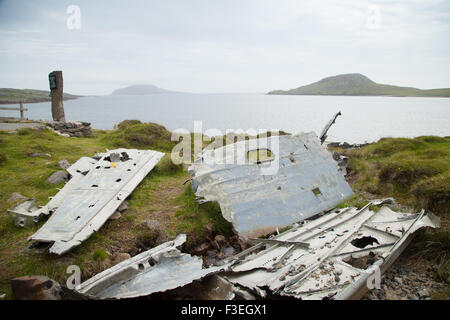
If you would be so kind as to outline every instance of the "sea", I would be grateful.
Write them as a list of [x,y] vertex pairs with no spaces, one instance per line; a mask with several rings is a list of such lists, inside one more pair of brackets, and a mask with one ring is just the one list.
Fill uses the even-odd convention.
[[[225,134],[230,131],[269,130],[281,130],[292,133],[313,131],[319,134],[328,121],[338,112],[342,114],[329,131],[327,140],[352,143],[374,142],[383,137],[413,137],[427,135],[450,136],[450,98],[333,96],[298,96],[255,94],[180,94],[122,95],[93,96],[64,101],[66,119],[90,122],[94,129],[113,129],[115,125],[124,120],[131,119],[161,124],[171,131],[178,129],[204,131],[214,129]],[[51,119],[51,106],[49,102],[24,105],[29,110],[24,113],[29,120]],[[0,116],[18,116],[19,112],[0,110]]]

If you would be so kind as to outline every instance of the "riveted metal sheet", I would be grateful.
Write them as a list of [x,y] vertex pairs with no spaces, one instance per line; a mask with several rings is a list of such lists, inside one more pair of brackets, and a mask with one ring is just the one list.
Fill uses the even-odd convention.
[[227,265],[212,268],[202,269],[202,261],[201,257],[190,256],[189,254],[182,253],[176,248],[183,244],[186,240],[186,235],[180,234],[175,240],[167,242],[120,263],[98,274],[79,285],[76,289],[81,293],[101,298],[130,298],[149,295],[156,292],[162,292],[180,287],[211,274],[227,269]]
[[[78,173],[75,184],[67,191],[61,199],[56,210],[47,222],[33,235],[28,239],[44,242],[55,242],[49,251],[58,254],[63,254],[73,247],[78,245],[101,227],[141,181],[153,168],[157,164],[164,154],[153,150],[117,149],[104,154],[100,160],[94,164],[86,175]],[[130,159],[113,163],[107,158],[112,154],[120,154],[125,152]],[[82,170],[86,166],[82,165],[80,170],[75,168],[75,172]]]
[[[196,162],[188,169],[193,178],[192,185],[196,195],[203,201],[218,201],[223,217],[232,223],[236,231],[242,235],[249,236],[256,236],[269,233],[276,229],[310,217],[324,211],[331,209],[344,200],[351,196],[353,192],[343,176],[338,170],[337,163],[323,146],[313,132],[294,135],[277,136],[249,141],[242,141],[213,150],[205,150]],[[274,156],[272,161],[257,163],[250,162],[247,157],[248,152],[265,143]]]
[[[376,212],[369,209],[371,204],[381,204],[377,200],[360,209],[348,208],[334,211],[300,226],[295,227],[273,238],[278,241],[273,244],[266,243],[265,247],[259,244],[232,258],[238,262],[231,267],[231,272],[224,277],[233,283],[263,296],[268,292],[275,294],[303,299],[321,299],[325,298],[342,299],[352,299],[367,290],[367,280],[377,268],[380,273],[387,269],[411,239],[411,235],[419,228],[427,226],[435,228],[439,226],[438,218],[423,211],[419,214],[403,213],[393,211],[388,207],[384,206]],[[290,245],[294,241],[309,242],[309,248]],[[353,260],[369,257],[366,267],[357,264]],[[360,241],[364,241],[363,245],[359,245]],[[262,251],[255,253],[257,249]]]

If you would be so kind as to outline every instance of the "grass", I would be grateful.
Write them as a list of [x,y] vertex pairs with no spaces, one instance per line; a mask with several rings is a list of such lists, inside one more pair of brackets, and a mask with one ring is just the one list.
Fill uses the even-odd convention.
[[100,261],[106,260],[109,256],[105,249],[98,249],[96,250],[95,250],[92,256],[93,260],[102,260]]
[[[206,235],[200,226],[204,225],[218,233],[226,232],[228,229],[217,207],[212,204],[203,206],[198,211],[193,203],[193,193],[189,194],[189,187],[182,184],[190,177],[183,165],[174,165],[170,160],[170,152],[174,142],[170,141],[171,133],[161,126],[150,123],[141,123],[137,121],[127,121],[119,124],[118,129],[110,131],[94,130],[92,137],[70,138],[61,137],[49,130],[22,129],[12,133],[0,132],[0,294],[6,293],[7,298],[11,298],[10,279],[25,275],[46,275],[64,284],[68,276],[65,272],[67,267],[73,264],[81,266],[82,281],[111,266],[116,254],[126,252],[133,256],[167,238],[173,237],[182,232],[190,234],[189,243],[192,247]],[[29,198],[34,198],[38,205],[44,205],[64,183],[55,186],[44,182],[52,173],[59,170],[58,161],[66,158],[72,164],[82,156],[92,156],[96,152],[103,152],[118,147],[150,149],[166,152],[165,156],[141,182],[128,199],[129,208],[120,219],[107,221],[101,229],[80,245],[62,256],[50,255],[47,250],[30,250],[27,239],[46,222],[42,221],[30,228],[22,228],[16,227],[6,211],[14,205],[7,201],[13,192],[18,192]],[[155,238],[144,224],[148,219],[157,221],[163,228],[160,233],[163,237]],[[28,157],[27,154],[36,153],[49,153],[52,157]]]
[[450,204],[450,138],[425,136],[412,139],[400,138],[384,138],[375,143],[362,148],[340,151],[349,158],[349,178],[354,190],[368,192],[377,196],[389,197],[393,196],[396,200],[405,205],[418,209],[423,207],[438,214],[446,214]]
[[[110,131],[94,130],[92,137],[64,138],[48,130],[22,129],[14,133],[0,132],[0,294],[7,293],[7,298],[11,298],[10,279],[25,275],[46,275],[64,284],[67,278],[66,268],[74,263],[81,267],[82,281],[111,266],[116,254],[126,252],[132,256],[180,233],[188,233],[188,241],[184,249],[189,250],[216,233],[229,237],[233,232],[231,224],[222,217],[218,203],[208,203],[198,206],[192,188],[183,184],[190,176],[182,165],[174,165],[170,160],[170,152],[175,143],[170,140],[171,133],[160,125],[131,120],[119,124],[117,129]],[[59,170],[58,161],[64,159],[73,163],[82,156],[91,156],[96,152],[103,152],[118,147],[150,149],[166,152],[165,156],[141,182],[128,199],[129,208],[120,219],[107,221],[102,228],[79,246],[62,256],[50,255],[47,250],[30,250],[27,238],[43,226],[44,220],[31,228],[17,228],[6,212],[13,204],[7,201],[13,192],[18,192],[29,198],[34,198],[38,205],[43,205],[57,192],[56,187],[45,182],[52,173]],[[382,139],[379,143],[357,150],[344,151],[350,158],[351,184],[361,192],[340,205],[340,207],[353,206],[362,207],[368,202],[362,193],[371,190],[378,195],[395,197],[408,204],[425,205],[429,208],[436,208],[436,213],[448,204],[448,178],[449,138],[422,137],[417,139]],[[434,242],[426,248],[432,248],[437,256],[442,257],[442,252],[448,253],[448,233],[438,236],[431,234],[424,241]],[[439,277],[445,278],[448,271],[448,264],[440,258]],[[145,225],[149,220],[162,227],[157,236]],[[51,157],[27,157],[31,153],[49,153]],[[392,164],[403,160],[408,163],[396,167]],[[406,172],[399,175],[394,169],[399,167]]]
[[349,207],[355,207],[359,209],[360,209],[366,205],[369,201],[359,194],[354,194],[353,196],[339,204],[339,205],[336,207],[341,209]]
[[[412,139],[400,138],[385,138],[359,149],[337,150],[350,158],[347,179],[356,193],[353,197],[340,205],[340,207],[353,206],[361,207],[368,202],[366,198],[394,197],[396,201],[405,206],[418,210],[423,208],[436,214],[441,217],[441,221],[449,221],[448,212],[450,205],[450,137],[423,136]],[[417,235],[414,239],[408,252],[413,260],[424,260],[435,266],[435,277],[437,281],[448,283],[450,275],[450,236],[448,227],[437,229],[419,230]],[[448,289],[433,293],[432,299],[448,299],[449,293]],[[378,209],[371,206],[372,211]]]
[[175,214],[178,224],[176,229],[177,233],[187,233],[188,237],[186,247],[189,251],[195,244],[202,242],[211,231],[214,231],[225,236],[231,236],[233,232],[231,223],[224,219],[220,212],[220,206],[215,202],[211,202],[205,203],[199,206],[195,200],[195,195],[191,187],[187,186],[182,194],[180,194],[174,202],[176,204],[181,204],[182,206]]

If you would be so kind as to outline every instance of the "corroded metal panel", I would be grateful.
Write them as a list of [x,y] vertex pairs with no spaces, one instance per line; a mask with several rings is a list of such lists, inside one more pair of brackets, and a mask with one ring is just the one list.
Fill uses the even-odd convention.
[[[320,141],[314,133],[303,133],[294,135],[277,136],[234,143],[214,150],[205,150],[189,169],[192,176],[192,186],[200,201],[218,201],[223,217],[232,223],[236,231],[242,235],[249,236],[255,236],[269,233],[280,227],[284,227],[322,212],[331,209],[353,194],[352,190],[340,172],[330,153],[321,145]],[[263,144],[267,145],[273,156],[272,160],[261,162],[251,162],[247,157],[250,151],[259,148]]]
[[99,298],[130,298],[149,295],[156,292],[162,292],[189,284],[193,281],[200,279],[208,275],[224,270],[228,266],[215,267],[206,269],[202,269],[202,261],[201,257],[195,257],[181,252],[176,248],[183,244],[186,240],[186,235],[181,233],[176,239],[169,241],[118,264],[98,274],[79,285],[76,290],[81,293]]
[[[421,227],[439,227],[439,219],[431,214],[426,215],[423,210],[420,214],[401,213],[393,211],[384,205],[379,211],[370,211],[370,205],[380,203],[375,201],[358,210],[357,208],[348,208],[334,211],[319,218],[291,229],[273,238],[278,242],[259,244],[232,258],[238,262],[231,268],[232,272],[224,277],[234,284],[258,293],[262,298],[268,293],[304,299],[349,299],[357,297],[357,294],[367,289],[367,282],[377,269],[380,275],[401,252],[414,232]],[[310,247],[292,246],[292,242],[308,242]],[[265,249],[257,253],[261,249]]]
[[110,151],[103,155],[101,159],[96,162],[87,173],[83,170],[91,165],[82,161],[78,169],[74,167],[73,173],[76,178],[76,184],[71,186],[59,201],[56,210],[47,222],[33,235],[28,239],[44,242],[55,242],[49,251],[58,254],[62,254],[78,245],[101,227],[129,195],[144,177],[148,174],[164,155],[163,153],[151,150],[119,149]]

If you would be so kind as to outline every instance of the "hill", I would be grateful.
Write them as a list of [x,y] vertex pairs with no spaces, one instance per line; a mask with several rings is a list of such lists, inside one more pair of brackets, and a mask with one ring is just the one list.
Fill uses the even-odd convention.
[[[20,89],[4,88],[0,88],[0,104],[13,104],[21,102],[26,103],[34,103],[52,101],[49,95],[50,93],[49,91],[28,89]],[[64,93],[64,100],[75,99],[81,97],[81,96]]]
[[134,85],[118,89],[112,92],[113,95],[142,95],[153,94],[172,93],[176,93],[178,92],[168,90],[161,88],[158,87],[154,85]]
[[289,90],[277,90],[269,92],[268,94],[291,95],[337,95],[360,96],[393,96],[426,97],[450,97],[450,88],[424,90],[411,87],[401,87],[392,85],[378,84],[362,74],[344,74],[325,78],[314,83]]

